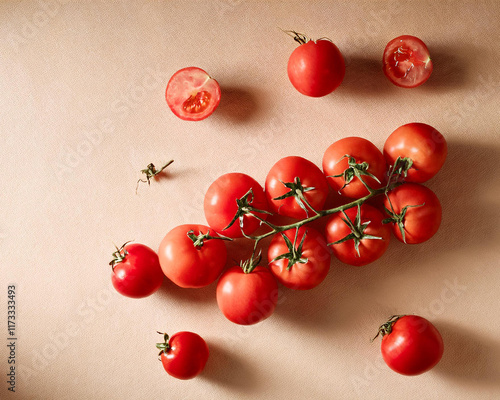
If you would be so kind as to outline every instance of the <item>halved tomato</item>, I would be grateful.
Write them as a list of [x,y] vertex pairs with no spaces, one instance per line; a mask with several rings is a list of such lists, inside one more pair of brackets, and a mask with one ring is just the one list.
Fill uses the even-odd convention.
[[408,35],[404,35],[391,40],[387,45],[384,51],[383,58],[383,70],[388,79],[397,86],[407,88],[412,88],[420,85],[427,81],[431,74],[433,67],[428,48],[423,41],[416,37]]
[[196,67],[188,67],[178,71],[172,76],[167,85],[166,92],[166,100],[169,107],[176,116],[184,120],[195,121],[204,119],[211,115],[220,103],[221,92],[220,87],[217,81],[209,76],[204,70]]

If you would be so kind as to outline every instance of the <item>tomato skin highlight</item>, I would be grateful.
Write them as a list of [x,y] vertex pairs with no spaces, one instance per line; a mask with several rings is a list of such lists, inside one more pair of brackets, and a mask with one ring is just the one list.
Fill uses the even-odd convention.
[[441,133],[431,126],[423,123],[410,123],[399,127],[388,137],[384,145],[384,155],[389,165],[393,165],[398,157],[409,157],[413,161],[413,165],[409,170],[405,181],[409,182],[422,183],[432,178],[442,168],[447,156],[447,143],[444,137]]
[[188,121],[197,121],[205,119],[213,113],[220,103],[221,94],[221,90],[217,81],[209,76],[203,69],[195,67],[187,67],[176,72],[170,79],[167,85],[165,95],[166,100],[169,107],[174,114],[181,119]]
[[432,323],[424,318],[413,315],[407,315],[400,318],[393,324],[391,332],[383,336],[381,346],[381,350],[383,358],[387,365],[394,371],[403,375],[412,376],[421,374],[431,369],[441,360],[444,349],[443,340],[439,332]]
[[405,234],[405,242],[403,239],[402,234],[397,224],[392,223],[392,229],[394,234],[399,241],[409,244],[417,244],[422,243],[428,240],[438,231],[442,217],[442,208],[439,199],[432,190],[422,185],[413,183],[406,183],[390,191],[384,201],[384,207],[391,211],[391,204],[396,214],[400,214],[404,207],[409,205],[414,207],[408,207],[403,221]]
[[402,35],[390,41],[384,50],[383,59],[383,70],[385,75],[394,85],[404,88],[413,88],[421,85],[428,80],[433,70],[433,66],[428,49],[424,42],[415,36],[407,35]]
[[327,197],[329,189],[327,181],[320,169],[313,163],[305,158],[294,156],[290,156],[281,159],[273,165],[266,178],[265,187],[265,191],[270,210],[281,215],[292,217],[298,219],[303,219],[315,213],[306,206],[308,213],[303,210],[293,196],[280,200],[273,200],[287,193],[291,190],[282,184],[295,181],[298,176],[303,187],[314,187],[314,190],[307,191],[303,194],[306,200],[316,211],[322,210]]
[[343,81],[345,74],[345,64],[343,56],[337,46],[328,40],[321,39],[316,41],[311,40],[306,43],[301,45],[294,50],[289,59],[287,69],[289,79],[293,86],[302,94],[312,97],[322,97],[334,91]]
[[[288,271],[289,259],[283,259],[272,261],[276,257],[289,252],[288,248],[285,241],[280,233],[276,234],[273,238],[268,249],[268,254],[269,268],[272,273],[279,282],[290,289],[299,290],[309,290],[319,285],[326,277],[329,271],[331,262],[331,255],[324,237],[315,229],[303,226],[298,230],[297,239],[297,246],[305,233],[306,235],[302,250],[302,256],[308,260],[306,263],[296,262]],[[283,232],[290,240],[293,243],[297,229],[291,229]]]
[[193,241],[187,236],[187,232],[192,230],[196,236],[201,232],[206,233],[210,231],[212,236],[218,236],[215,232],[207,226],[198,224],[184,224],[176,227],[166,234],[159,247],[159,261],[164,274],[173,282],[177,285],[184,288],[198,288],[206,286],[215,281],[221,273],[226,263],[227,255],[226,247],[223,240],[217,239],[205,240],[202,246],[198,248],[194,246]]
[[171,336],[168,343],[171,348],[161,354],[161,361],[166,372],[170,375],[178,379],[185,380],[191,379],[199,375],[203,370],[209,357],[209,349],[204,339],[196,333],[185,331],[181,331]]
[[383,186],[386,172],[386,162],[384,156],[376,146],[368,140],[360,137],[346,137],[335,142],[328,147],[324,154],[322,163],[324,174],[329,177],[327,179],[329,185],[336,191],[340,191],[341,195],[351,198],[360,198],[370,194],[358,177],[354,177],[351,182],[341,189],[345,182],[344,177],[333,177],[333,175],[338,175],[343,173],[348,167],[348,158],[342,158],[346,155],[354,157],[357,163],[367,162],[369,166],[367,171],[375,176],[381,183],[368,176],[362,176],[362,179],[373,189],[377,189]]
[[[249,204],[259,210],[268,211],[268,205],[262,186],[250,176],[240,173],[229,173],[221,176],[214,181],[208,189],[205,195],[204,202],[204,209],[205,215],[208,225],[218,233],[231,238],[238,238],[243,236],[238,219],[229,229],[224,229],[232,220],[238,209],[236,200],[242,197],[251,189],[253,193],[253,201]],[[244,230],[246,234],[252,234],[260,225],[260,221],[256,218],[250,215],[244,215],[243,220]],[[262,219],[267,219],[267,214],[263,213],[257,213]]]
[[251,273],[245,273],[240,266],[234,266],[227,270],[221,277],[218,282],[216,292],[217,301],[219,308],[227,319],[237,324],[244,325],[251,325],[262,321],[272,315],[275,309],[278,298],[278,286],[274,277],[268,269],[258,265]]
[[133,298],[141,298],[146,297],[154,293],[161,287],[164,277],[159,262],[157,254],[150,248],[144,245],[136,243],[132,243],[124,246],[124,250],[128,253],[122,261],[115,264],[111,276],[112,283],[115,289],[122,295]]

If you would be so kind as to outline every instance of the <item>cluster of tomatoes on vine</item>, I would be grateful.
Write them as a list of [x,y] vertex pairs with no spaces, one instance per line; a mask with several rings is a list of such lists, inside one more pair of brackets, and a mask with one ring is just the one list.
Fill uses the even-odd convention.
[[[313,162],[294,155],[281,159],[270,169],[263,187],[250,176],[240,173],[228,173],[215,180],[207,190],[204,201],[204,211],[208,225],[187,224],[174,227],[162,240],[157,254],[147,246],[128,242],[114,252],[112,282],[117,291],[126,296],[137,298],[148,296],[160,288],[165,276],[178,286],[185,288],[198,288],[206,286],[217,280],[216,295],[218,306],[226,318],[235,323],[245,325],[255,324],[273,315],[278,299],[278,283],[295,290],[309,290],[319,285],[327,276],[331,263],[331,253],[343,263],[355,266],[366,265],[380,258],[386,250],[391,239],[391,231],[398,240],[410,244],[423,243],[435,234],[441,222],[441,205],[436,195],[422,183],[433,177],[443,165],[447,152],[446,140],[435,128],[422,123],[410,123],[398,128],[388,137],[382,153],[373,143],[361,137],[348,137],[331,144],[323,154],[323,172]],[[291,82],[301,93],[315,97],[326,95],[338,87],[344,78],[345,64],[338,48],[329,40],[308,41],[305,36],[290,32],[301,45],[291,55],[288,65],[288,74]],[[219,104],[221,92],[218,83],[199,68],[190,67],[177,72],[168,83],[166,94],[167,103],[177,116],[186,120],[198,120],[208,117]],[[385,72],[394,83],[406,87],[416,86],[426,80],[432,69],[426,46],[416,38],[405,36],[390,41],[384,54]],[[170,337],[164,333],[164,342],[157,344],[163,364],[168,373],[180,379],[189,379],[201,372],[208,358],[208,347],[200,336],[191,332],[180,332]],[[248,259],[224,271],[227,259],[226,241],[242,238],[254,240],[254,251]],[[436,344],[441,339],[436,329],[425,318],[425,330],[417,316],[396,316],[380,327],[384,342],[395,327],[409,324],[435,336]],[[391,364],[384,356],[390,367],[401,373],[416,374],[432,368],[441,356],[432,357],[424,351],[410,369]],[[330,188],[350,201],[336,208],[324,209]],[[262,249],[259,245],[260,241],[273,235],[267,251],[267,267],[260,265]],[[297,220],[286,225],[276,225],[267,218],[274,213]],[[171,161],[158,170],[151,163],[144,171],[148,183],[169,165]],[[322,217],[327,217],[325,232],[320,232],[307,224]],[[380,208],[370,202],[377,196],[384,196]],[[325,64],[329,73],[323,73]]]

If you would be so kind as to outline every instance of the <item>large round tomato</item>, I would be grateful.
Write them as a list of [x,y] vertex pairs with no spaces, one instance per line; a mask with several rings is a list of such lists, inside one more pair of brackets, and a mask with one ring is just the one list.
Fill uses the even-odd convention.
[[[342,262],[356,266],[362,266],[372,262],[380,258],[384,253],[389,245],[391,234],[391,228],[383,223],[383,214],[377,209],[367,204],[364,204],[359,207],[353,207],[348,209],[344,212],[339,212],[333,215],[328,219],[326,227],[326,238],[332,249],[335,256]],[[340,241],[340,243],[332,244],[331,243]]]
[[175,73],[168,82],[165,95],[167,103],[170,108],[175,115],[183,120],[196,121],[204,119],[211,115],[220,103],[221,93],[220,87],[217,81],[209,76],[204,70],[196,67],[190,67],[179,70]]
[[345,66],[344,59],[338,47],[329,40],[325,39],[313,40],[306,41],[302,38],[298,42],[302,44],[293,51],[289,59],[287,70],[290,81],[295,88],[302,94],[313,97],[322,97],[334,91],[342,82],[345,74]]
[[168,335],[164,333],[164,342],[157,343],[156,347],[160,350],[160,358],[164,368],[167,373],[172,376],[179,379],[185,380],[194,378],[202,372],[205,366],[209,356],[209,349],[204,339],[196,333],[185,331],[174,334],[170,339]]
[[386,323],[380,327],[379,332],[382,336],[381,350],[383,358],[387,365],[394,371],[404,375],[419,375],[433,368],[442,358],[444,347],[442,338],[439,332],[432,323],[424,318],[414,315],[407,315],[403,316],[394,316]]
[[405,243],[412,244],[416,244],[424,242],[431,238],[437,231],[440,225],[442,216],[442,208],[439,200],[432,190],[422,185],[411,183],[405,183],[389,192],[384,201],[384,205],[387,210],[392,220],[393,232],[397,239]]
[[235,323],[242,325],[249,325],[257,323],[267,318],[274,312],[278,298],[278,286],[274,277],[268,269],[260,266],[255,267],[251,272],[246,272],[239,266],[234,266],[226,271],[221,277],[218,282],[216,292],[217,304],[227,319]]
[[383,70],[388,79],[394,84],[400,87],[408,88],[412,88],[420,85],[427,81],[431,74],[433,67],[428,48],[423,41],[416,37],[408,35],[404,35],[391,40],[387,45],[384,51],[383,58]]
[[[267,211],[268,207],[266,197],[263,189],[259,183],[249,176],[241,173],[229,173],[221,176],[213,182],[205,194],[204,203],[204,210],[206,219],[210,227],[222,235],[232,238],[242,237],[239,218],[229,228],[225,229],[233,219],[238,210],[237,199],[243,198],[247,194],[248,205],[256,209]],[[260,221],[252,215],[243,215],[243,229],[246,234],[252,234],[260,225]],[[255,214],[263,219],[267,219],[267,214],[256,212]],[[252,193],[248,194],[251,188]]]
[[384,145],[384,155],[389,165],[394,165],[398,157],[402,158],[407,157],[411,159],[413,163],[407,174],[405,181],[421,183],[426,181],[433,177],[441,168],[445,161],[447,154],[447,142],[441,133],[431,126],[423,123],[409,123],[398,128],[389,136]]
[[[297,290],[306,290],[311,289],[317,286],[324,280],[328,273],[330,267],[331,257],[328,247],[324,238],[319,232],[312,228],[304,226],[298,229],[291,229],[283,232],[283,235],[279,233],[274,236],[268,250],[268,254],[269,268],[278,281],[289,288]],[[288,240],[283,239],[284,234]]]
[[339,140],[330,145],[325,152],[323,158],[323,170],[331,187],[342,195],[352,198],[359,198],[370,194],[363,182],[371,188],[376,189],[382,187],[385,178],[386,168],[386,162],[383,155],[375,145],[366,139],[359,137],[348,137]]
[[218,278],[226,263],[227,253],[225,245],[221,239],[215,239],[219,236],[207,226],[192,224],[187,224],[178,226],[168,232],[162,241],[159,248],[159,261],[164,274],[173,282],[181,287],[188,288],[197,288],[206,286],[213,282]]
[[[272,167],[267,176],[265,184],[265,189],[268,203],[272,211],[287,216],[299,219],[303,219],[314,213],[310,207],[317,211],[321,210],[327,198],[329,189],[325,176],[315,164],[301,157],[294,156],[290,156],[281,159]],[[285,198],[277,199],[281,197]]]
[[131,244],[126,244],[113,253],[114,259],[110,263],[113,271],[111,277],[113,286],[121,294],[128,297],[137,298],[147,297],[159,289],[162,284],[164,277],[159,262],[157,254],[151,249],[144,245],[136,243]]

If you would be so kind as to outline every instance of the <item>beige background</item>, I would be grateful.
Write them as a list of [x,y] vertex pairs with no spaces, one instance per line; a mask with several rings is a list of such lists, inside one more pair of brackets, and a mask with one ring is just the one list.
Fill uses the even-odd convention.
[[[0,225],[1,283],[0,290],[2,383],[6,372],[6,285],[16,283],[18,308],[17,394],[8,396],[5,382],[1,384],[0,397],[24,399],[305,399],[445,399],[500,399],[499,205],[498,172],[499,151],[500,52],[498,43],[500,12],[499,1],[357,2],[303,2],[274,3],[227,0],[196,2],[77,2],[3,1],[0,5],[0,76],[1,156]],[[231,170],[250,174],[262,183],[271,165],[284,155],[301,155],[319,164],[326,146],[343,136],[360,135],[382,147],[385,139],[396,127],[415,120],[433,125],[447,137],[450,155],[441,173],[428,183],[441,200],[444,212],[441,230],[430,242],[413,247],[394,242],[380,261],[359,270],[335,263],[326,281],[314,291],[299,293],[282,289],[276,314],[257,326],[241,327],[228,322],[219,311],[214,298],[215,284],[201,290],[182,290],[166,282],[158,294],[138,301],[118,296],[110,285],[109,259],[114,245],[133,239],[156,249],[165,233],[179,223],[205,222],[202,205],[204,191],[216,177]],[[392,372],[382,363],[378,344],[368,342],[380,323],[394,313],[415,313],[428,318],[441,330],[446,345],[442,362],[431,372],[411,379]],[[286,76],[286,63],[296,44],[276,27],[305,32],[313,38],[328,36],[339,46],[347,61],[346,79],[336,92],[321,99],[306,98],[293,89]],[[177,119],[167,107],[163,96],[167,80],[178,69],[192,65],[202,67],[220,82],[223,92],[221,106],[209,119],[194,124]],[[426,85],[412,90],[399,89],[388,82],[381,71],[380,59],[386,42],[401,34],[416,34],[428,44],[436,68]],[[156,359],[157,330],[198,332],[208,341],[212,355],[201,377],[185,382],[170,378]],[[174,157],[168,177],[134,193],[138,172],[150,162],[159,164]],[[232,244],[234,262],[248,254],[248,245]]]

